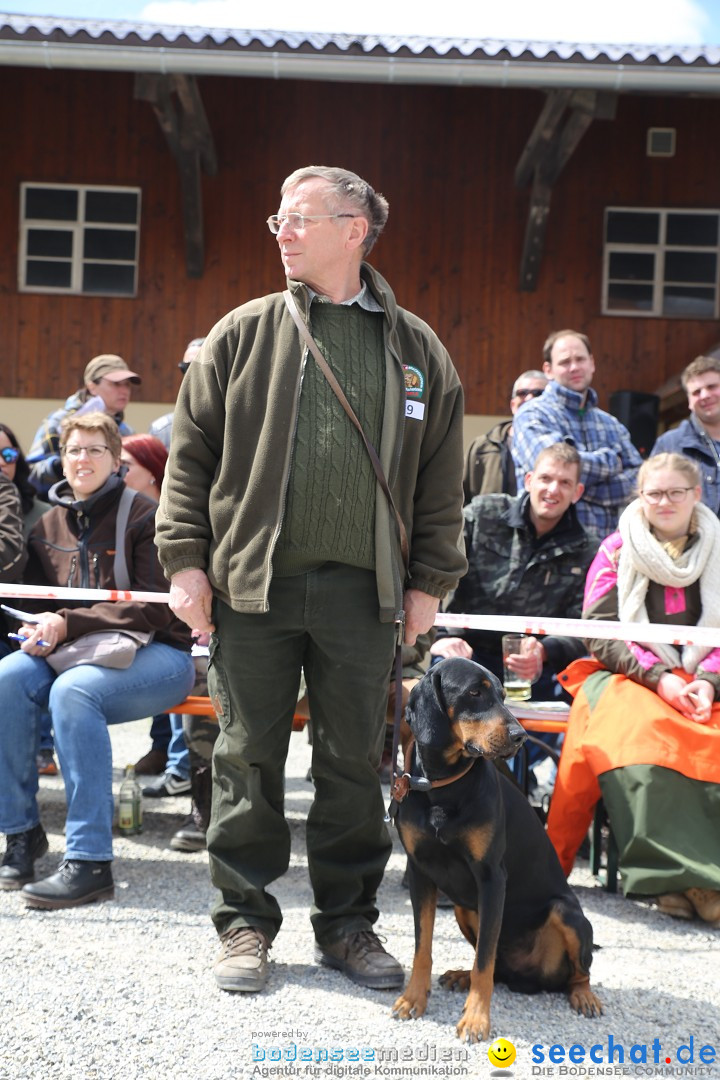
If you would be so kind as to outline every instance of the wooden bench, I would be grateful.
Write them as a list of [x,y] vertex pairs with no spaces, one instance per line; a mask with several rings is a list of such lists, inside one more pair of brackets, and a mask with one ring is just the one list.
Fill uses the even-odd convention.
[[[217,722],[217,716],[209,696],[189,695],[184,701],[166,711],[168,712],[189,715],[204,716]],[[305,727],[309,718],[307,708],[306,699],[302,698],[298,703],[293,720],[292,731],[302,731]]]

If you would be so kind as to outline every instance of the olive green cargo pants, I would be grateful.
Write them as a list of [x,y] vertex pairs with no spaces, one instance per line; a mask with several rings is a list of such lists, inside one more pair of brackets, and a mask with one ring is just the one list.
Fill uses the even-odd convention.
[[315,796],[307,818],[307,855],[314,900],[311,917],[316,939],[324,945],[355,931],[367,929],[377,920],[376,896],[391,849],[377,769],[383,747],[388,686],[394,651],[394,625],[379,623],[375,574],[368,571],[329,562],[311,573],[272,580],[268,614],[239,614],[220,601],[215,604],[216,631],[210,646],[209,691],[219,713],[220,731],[213,754],[213,792],[208,844],[212,881],[221,892],[212,914],[219,934],[239,925],[256,926],[273,940],[282,922],[281,908],[266,888],[288,870],[291,832],[284,816],[284,771],[301,671],[305,672],[313,730],[312,763]]

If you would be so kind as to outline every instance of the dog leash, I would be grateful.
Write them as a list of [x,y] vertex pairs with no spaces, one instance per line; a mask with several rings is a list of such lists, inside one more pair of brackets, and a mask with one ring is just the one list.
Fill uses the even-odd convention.
[[407,796],[410,791],[416,791],[425,792],[450,785],[465,776],[472,769],[478,758],[471,759],[465,767],[458,773],[448,777],[432,780],[422,776],[414,776],[411,772],[413,751],[415,746],[415,738],[411,735],[405,750],[404,759],[404,770],[401,776],[394,775],[391,787],[391,802],[386,817],[386,821],[393,820],[397,813],[398,806]]

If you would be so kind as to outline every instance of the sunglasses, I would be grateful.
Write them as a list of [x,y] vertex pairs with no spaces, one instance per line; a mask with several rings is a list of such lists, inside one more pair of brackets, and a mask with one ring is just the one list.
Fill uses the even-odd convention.
[[7,447],[0,450],[0,455],[6,464],[12,464],[18,461],[19,451],[17,448]]
[[541,396],[544,390],[540,388],[536,388],[534,389],[521,389],[516,392],[515,396],[518,397],[533,397],[533,398]]

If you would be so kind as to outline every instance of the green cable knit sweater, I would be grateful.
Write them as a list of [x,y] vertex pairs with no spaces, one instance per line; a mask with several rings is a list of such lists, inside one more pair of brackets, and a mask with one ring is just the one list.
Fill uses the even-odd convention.
[[[273,571],[276,576],[289,576],[310,571],[329,560],[374,571],[375,567],[374,523],[375,519],[376,480],[370,459],[360,437],[311,355],[307,356],[282,527],[273,556]],[[379,446],[384,403],[385,369],[382,314],[367,311],[356,304],[348,306],[315,301],[311,309],[312,332],[319,347],[337,377],[371,444]]]

